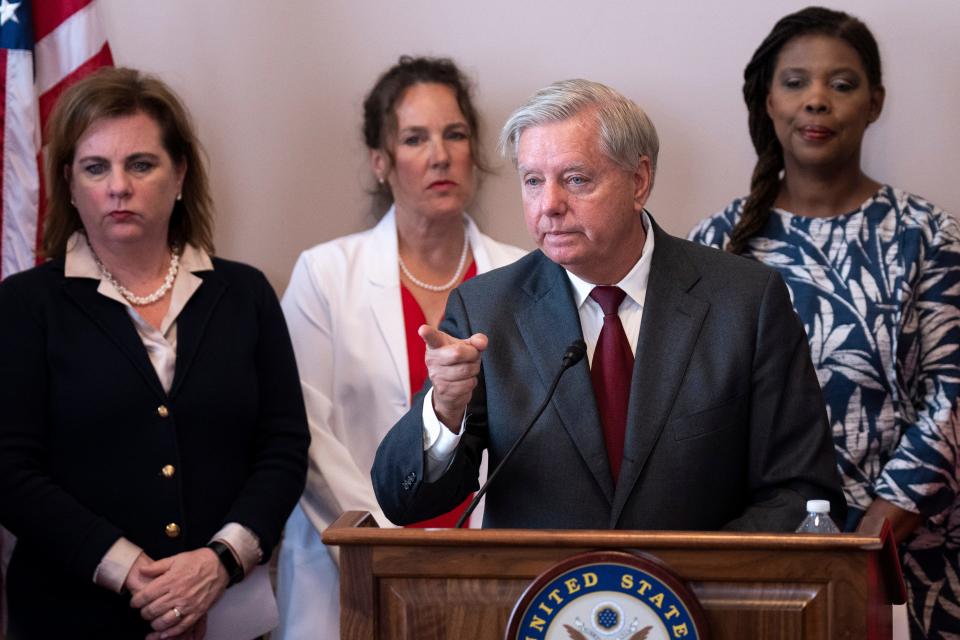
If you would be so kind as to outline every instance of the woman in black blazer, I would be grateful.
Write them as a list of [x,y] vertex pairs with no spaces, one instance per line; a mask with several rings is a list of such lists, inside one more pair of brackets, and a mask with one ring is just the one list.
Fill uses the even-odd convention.
[[[186,111],[166,84],[130,69],[105,69],[75,84],[61,98],[50,120],[47,177],[49,199],[43,246],[46,263],[2,281],[0,291],[0,522],[19,538],[7,574],[11,638],[107,638],[200,637],[222,619],[214,603],[234,599],[232,610],[245,612],[251,637],[269,629],[271,614],[252,585],[278,539],[285,520],[303,489],[309,440],[293,353],[275,294],[260,271],[213,257],[211,203],[199,148]],[[246,589],[224,591],[247,576]]]

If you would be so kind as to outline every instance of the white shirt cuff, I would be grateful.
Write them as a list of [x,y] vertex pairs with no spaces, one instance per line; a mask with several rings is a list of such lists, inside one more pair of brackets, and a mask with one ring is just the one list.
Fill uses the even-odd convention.
[[94,583],[116,593],[121,593],[127,577],[134,563],[142,552],[141,548],[122,536],[112,545],[96,568],[93,578]]
[[227,524],[211,538],[211,542],[218,541],[225,543],[233,552],[244,571],[245,576],[250,575],[251,571],[263,558],[258,536],[239,523],[232,522]]
[[434,389],[430,388],[424,398],[422,411],[423,433],[423,443],[425,455],[425,465],[424,474],[427,482],[433,482],[443,475],[453,458],[463,433],[466,419],[466,413],[461,423],[459,432],[455,434],[440,422],[432,406],[432,393]]

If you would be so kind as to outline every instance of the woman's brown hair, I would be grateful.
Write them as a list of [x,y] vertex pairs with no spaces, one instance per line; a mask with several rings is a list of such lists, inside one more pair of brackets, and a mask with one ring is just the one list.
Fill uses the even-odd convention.
[[89,127],[97,120],[143,113],[152,118],[160,127],[162,144],[175,164],[186,166],[181,199],[175,202],[169,226],[168,243],[182,247],[186,242],[213,254],[213,209],[201,146],[195,134],[189,113],[170,87],[157,78],[129,68],[103,68],[75,83],[60,96],[47,123],[46,136],[49,142],[46,152],[46,186],[48,195],[41,252],[44,258],[65,256],[68,238],[83,227],[78,211],[71,203],[69,169],[73,162],[78,141]]
[[[481,151],[479,118],[472,100],[470,83],[453,61],[447,58],[401,56],[397,63],[381,75],[365,99],[363,106],[364,110],[363,133],[366,146],[371,150],[383,150],[393,163],[394,158],[388,144],[397,130],[395,107],[407,89],[416,84],[442,84],[451,89],[469,128],[470,151],[474,166],[482,172],[489,173],[488,166]],[[383,214],[394,201],[388,182],[384,181],[373,188],[374,212],[379,215]]]

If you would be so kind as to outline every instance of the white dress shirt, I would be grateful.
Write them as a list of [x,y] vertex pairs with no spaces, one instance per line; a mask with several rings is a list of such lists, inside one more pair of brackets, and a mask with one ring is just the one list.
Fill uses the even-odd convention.
[[[175,372],[177,339],[177,317],[204,281],[194,272],[214,270],[212,261],[206,252],[191,245],[185,247],[179,261],[180,266],[171,291],[171,303],[159,329],[149,324],[109,281],[103,278],[84,233],[75,232],[68,241],[65,262],[65,276],[71,278],[89,278],[99,280],[98,293],[124,305],[148,354],[151,363],[165,391],[169,393]],[[112,545],[96,568],[93,578],[95,583],[117,593],[121,592],[128,573],[142,551],[140,547],[122,536]],[[210,539],[222,541],[234,551],[246,574],[258,563],[262,555],[257,536],[251,531],[238,523],[228,523]]]
[[[654,246],[654,239],[648,214],[644,211],[642,215],[646,236],[641,256],[625,277],[615,285],[627,294],[617,311],[632,351],[636,352]],[[443,425],[437,417],[432,405],[432,387],[425,396],[422,409],[423,433],[423,443],[425,454],[425,480],[432,482],[441,476],[451,461],[463,433],[465,415],[459,432],[455,434]],[[587,282],[570,272],[566,271],[578,310],[583,338],[587,346],[588,363],[592,364],[593,356],[603,324],[603,312],[599,304],[588,295],[596,285]]]

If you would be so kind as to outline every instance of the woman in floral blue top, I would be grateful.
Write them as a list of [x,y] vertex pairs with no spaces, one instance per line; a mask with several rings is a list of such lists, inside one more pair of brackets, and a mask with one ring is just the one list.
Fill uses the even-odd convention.
[[865,513],[888,518],[894,527],[907,580],[911,638],[958,638],[960,633],[960,519],[957,467],[960,373],[960,227],[941,210],[925,200],[877,182],[864,174],[859,163],[864,130],[880,115],[884,97],[879,54],[875,40],[862,22],[844,13],[810,7],[782,19],[756,51],[744,74],[750,133],[758,156],[749,194],[698,225],[690,235],[693,240],[757,259],[779,270],[787,282],[796,309],[806,328],[831,422],[849,513],[844,529],[853,530]]

